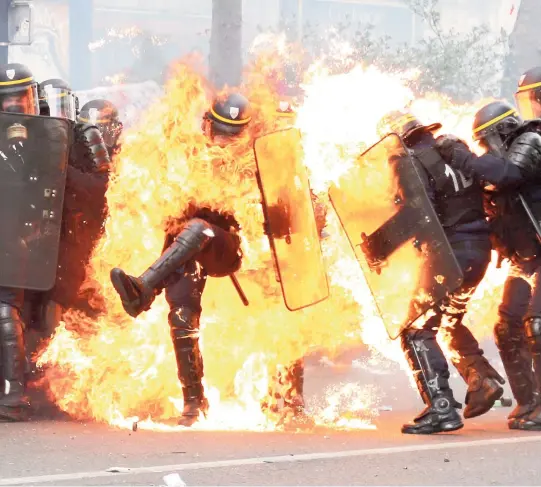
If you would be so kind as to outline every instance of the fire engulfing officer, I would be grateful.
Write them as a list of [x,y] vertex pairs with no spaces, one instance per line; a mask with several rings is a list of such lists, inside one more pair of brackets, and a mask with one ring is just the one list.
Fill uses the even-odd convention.
[[123,125],[119,118],[118,110],[114,104],[107,100],[103,99],[97,99],[88,102],[81,108],[78,121],[84,124],[90,124],[98,127],[101,133],[108,150],[110,159],[120,152],[121,146],[119,140],[122,134],[123,129]]
[[51,291],[33,296],[32,303],[31,318],[34,326],[42,332],[50,333],[54,330],[63,309],[76,309],[90,313],[89,300],[79,292],[86,276],[85,269],[95,244],[99,238],[106,212],[105,194],[107,186],[110,163],[108,152],[99,130],[95,125],[77,121],[78,100],[68,84],[60,79],[50,79],[39,84],[41,114],[46,113],[51,116],[68,120],[72,127],[73,135],[65,188],[58,268],[55,285]]
[[37,84],[30,70],[24,65],[14,63],[0,67],[0,116],[1,120],[0,139],[2,145],[0,149],[2,196],[4,200],[0,206],[2,213],[2,245],[0,256],[2,260],[2,280],[11,282],[11,287],[0,287],[0,374],[2,378],[2,388],[0,392],[0,419],[19,421],[26,419],[29,412],[29,404],[25,388],[26,359],[24,333],[25,325],[22,317],[25,289],[47,289],[54,280],[58,250],[59,217],[64,187],[64,178],[70,137],[68,124],[58,120],[50,120],[38,117],[39,109]]
[[[200,413],[206,414],[208,406],[202,383],[204,369],[199,344],[199,333],[202,295],[208,277],[224,277],[232,274],[240,268],[242,257],[238,232],[240,228],[233,214],[222,213],[205,207],[198,207],[195,201],[185,209],[184,214],[173,220],[168,228],[162,255],[139,277],[128,276],[123,270],[116,268],[111,271],[111,279],[114,287],[120,296],[125,312],[134,317],[150,308],[156,296],[164,289],[170,312],[168,317],[178,370],[178,377],[182,385],[184,401],[184,408],[178,424],[189,427],[198,420]],[[240,134],[251,120],[249,101],[240,94],[233,94],[225,99],[215,102],[204,118],[203,126],[206,134],[213,143],[224,146]]]
[[[313,420],[306,415],[304,393],[304,374],[305,368],[304,359],[301,358],[292,363],[286,370],[284,374],[278,374],[277,381],[282,387],[280,393],[271,388],[267,402],[263,403],[266,408],[270,404],[270,411],[278,412],[277,400],[281,398],[284,402],[284,409],[281,423],[288,426],[305,428],[313,425]],[[292,105],[292,97],[283,97],[276,108],[275,115],[275,130],[283,130],[294,127],[297,113]],[[310,189],[311,196],[318,233],[321,240],[325,235],[325,228],[327,221],[327,206],[321,202],[315,193]]]
[[538,224],[541,219],[541,137],[538,132],[541,124],[540,120],[523,121],[513,106],[503,101],[496,101],[487,105],[477,112],[473,126],[474,138],[487,153],[479,157],[474,154],[464,145],[458,145],[447,155],[448,163],[468,176],[476,177],[489,185],[487,189],[486,207],[493,235],[494,246],[502,258],[510,259],[511,265],[498,313],[499,317],[494,329],[495,339],[517,406],[510,414],[508,424],[510,429],[541,430],[541,408],[539,401],[541,390],[541,254],[541,229]]
[[403,426],[402,432],[408,434],[429,434],[460,429],[464,425],[456,408],[462,407],[454,398],[449,383],[449,369],[444,355],[436,340],[438,330],[443,326],[450,338],[449,348],[456,350],[458,357],[452,361],[468,386],[464,416],[470,418],[487,412],[504,392],[498,382],[505,383],[485,358],[477,341],[463,322],[468,302],[484,275],[490,261],[491,249],[488,226],[483,209],[483,194],[478,184],[445,164],[437,149],[438,142],[447,136],[435,138],[433,134],[442,127],[439,122],[425,127],[413,114],[406,112],[393,112],[382,120],[382,125],[389,131],[400,135],[418,167],[420,175],[425,181],[425,186],[464,276],[461,287],[433,309],[421,328],[416,328],[415,324],[404,330],[401,335],[402,345],[416,381],[420,393],[427,407],[411,423]]

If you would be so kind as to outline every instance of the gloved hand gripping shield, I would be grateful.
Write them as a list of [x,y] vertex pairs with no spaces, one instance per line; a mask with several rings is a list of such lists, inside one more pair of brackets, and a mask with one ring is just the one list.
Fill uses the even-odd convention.
[[391,339],[397,338],[404,329],[461,285],[463,278],[462,272],[433,207],[414,161],[398,135],[391,133],[360,156],[356,164],[328,191],[331,201],[359,262],[378,309]]

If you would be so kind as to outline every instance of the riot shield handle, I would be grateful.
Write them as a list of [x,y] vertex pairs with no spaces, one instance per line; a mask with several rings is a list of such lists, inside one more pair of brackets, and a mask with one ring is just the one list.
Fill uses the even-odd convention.
[[536,233],[537,239],[540,244],[541,242],[541,229],[540,222],[536,218],[534,214],[529,205],[525,199],[522,194],[519,193],[519,198],[522,205]]
[[[418,208],[414,206],[403,206],[397,213],[371,234],[367,235],[363,232],[361,235],[362,240],[360,246],[364,254],[370,269],[380,274],[382,268],[389,257],[404,244],[412,238],[415,238],[414,245],[419,251],[422,239],[420,235],[416,235],[415,229],[416,227],[415,223],[419,221],[421,216]],[[391,232],[390,228],[402,228],[403,232]]]
[[361,242],[360,246],[362,251],[364,254],[370,269],[375,272],[379,275],[381,274],[381,268],[385,266],[386,260],[376,255],[374,247],[374,241],[369,239],[369,237],[363,231],[361,234]]

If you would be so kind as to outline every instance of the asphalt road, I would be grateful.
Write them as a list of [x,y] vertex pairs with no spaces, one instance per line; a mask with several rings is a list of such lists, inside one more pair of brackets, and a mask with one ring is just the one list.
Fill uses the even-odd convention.
[[348,431],[321,429],[306,433],[184,431],[172,433],[118,430],[102,424],[84,424],[64,419],[47,419],[43,415],[26,424],[0,424],[0,485],[166,485],[164,476],[177,474],[186,485],[516,485],[541,485],[541,433],[512,432],[506,429],[505,418],[510,409],[497,408],[481,418],[467,421],[464,429],[456,433],[417,437],[400,435],[400,426],[418,411],[420,404],[404,375],[391,370],[379,375],[370,370],[343,366],[339,367],[311,367],[307,372],[309,395],[315,394],[331,382],[357,380],[367,383],[371,380],[388,392],[384,400],[386,406],[374,421],[375,429]]

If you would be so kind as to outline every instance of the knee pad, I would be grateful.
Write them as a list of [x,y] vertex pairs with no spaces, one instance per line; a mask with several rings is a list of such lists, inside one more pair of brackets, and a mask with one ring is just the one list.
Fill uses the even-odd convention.
[[494,327],[494,337],[497,348],[501,350],[508,346],[509,342],[512,341],[515,336],[518,335],[517,330],[521,330],[519,326],[514,326],[507,321],[503,320],[499,320]]
[[525,320],[524,324],[525,334],[528,339],[537,341],[541,341],[541,317],[533,317]]
[[524,323],[524,331],[531,353],[537,356],[541,353],[541,317],[533,317],[525,320]]
[[24,329],[24,325],[18,308],[5,304],[0,304],[0,339],[4,342],[9,342],[16,341],[23,335]]
[[168,318],[169,326],[170,324],[171,335],[173,339],[181,339],[190,338],[197,339],[199,336],[199,319],[200,313],[187,307],[179,307],[172,309],[169,313]]

